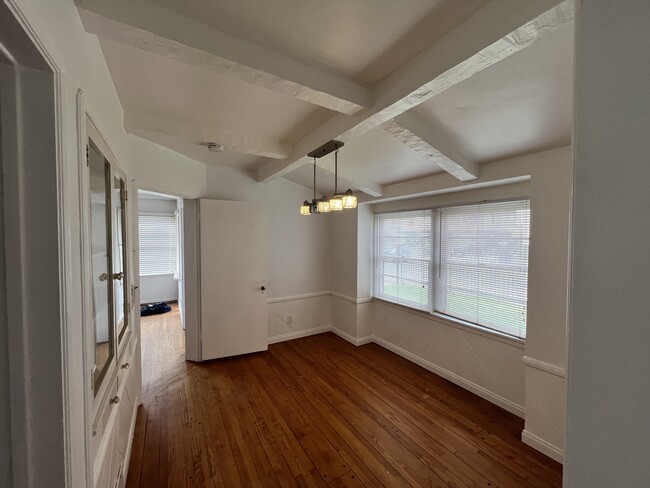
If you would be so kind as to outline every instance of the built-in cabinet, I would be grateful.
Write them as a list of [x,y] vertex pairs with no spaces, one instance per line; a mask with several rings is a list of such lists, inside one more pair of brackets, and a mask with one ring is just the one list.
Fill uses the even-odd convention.
[[102,411],[93,432],[93,452],[95,453],[93,471],[95,487],[123,487],[126,483],[127,464],[129,459],[139,397],[137,390],[136,372],[139,368],[139,360],[137,356],[136,337],[131,336],[120,360],[117,372],[109,388],[110,394],[109,404]]
[[91,462],[88,477],[96,488],[109,488],[125,486],[137,408],[140,402],[140,363],[137,331],[133,322],[136,317],[134,275],[131,270],[137,269],[132,258],[133,240],[128,198],[128,181],[125,173],[91,119],[86,116],[85,159],[80,172],[80,198],[83,218],[84,290],[84,336],[86,372],[86,440]]

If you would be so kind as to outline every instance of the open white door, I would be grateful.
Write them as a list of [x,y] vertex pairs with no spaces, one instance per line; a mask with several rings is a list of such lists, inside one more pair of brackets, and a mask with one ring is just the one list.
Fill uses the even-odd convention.
[[201,199],[199,203],[200,240],[201,326],[201,359],[205,360],[266,350],[268,345],[267,316],[267,304],[265,290],[267,266],[266,257],[266,223],[265,214],[258,204],[247,202],[222,201]]

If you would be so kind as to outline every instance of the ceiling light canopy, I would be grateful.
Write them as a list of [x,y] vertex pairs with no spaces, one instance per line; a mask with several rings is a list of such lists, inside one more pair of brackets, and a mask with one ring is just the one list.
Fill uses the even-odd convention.
[[[313,158],[314,176],[314,187],[313,185],[314,196],[311,203],[305,200],[300,207],[300,215],[309,215],[317,213],[327,213],[333,211],[341,211],[344,209],[352,209],[357,207],[357,198],[349,188],[344,194],[338,194],[338,153],[340,148],[344,146],[344,142],[332,140],[307,154]],[[332,152],[335,152],[335,191],[333,196],[329,200],[325,195],[320,199],[316,199],[316,159],[326,156]]]

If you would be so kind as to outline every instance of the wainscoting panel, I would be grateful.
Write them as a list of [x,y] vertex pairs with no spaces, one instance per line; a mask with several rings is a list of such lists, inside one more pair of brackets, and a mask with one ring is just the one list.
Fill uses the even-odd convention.
[[346,297],[346,298],[333,294],[331,297],[331,318],[332,320],[331,324],[334,329],[337,329],[351,337],[357,338],[357,304]]
[[523,347],[518,344],[492,338],[486,335],[450,325],[441,320],[408,311],[400,307],[377,301],[373,301],[372,320],[374,324],[374,335],[378,343],[443,376],[520,416],[524,416],[524,400],[525,382],[524,371],[522,367]]
[[563,462],[566,404],[566,380],[562,374],[558,374],[562,369],[558,367],[537,361],[528,360],[524,362],[526,375],[526,396],[525,400],[526,412],[526,426],[521,440],[559,462]]
[[324,293],[274,299],[269,300],[268,307],[268,328],[269,344],[322,332],[329,330],[331,322],[331,300],[329,292]]

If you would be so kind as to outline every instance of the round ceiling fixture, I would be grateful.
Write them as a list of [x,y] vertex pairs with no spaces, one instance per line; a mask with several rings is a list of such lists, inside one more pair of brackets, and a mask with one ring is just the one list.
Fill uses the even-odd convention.
[[216,142],[214,142],[207,143],[207,149],[213,152],[221,152],[224,150],[224,146],[222,144],[214,143]]

